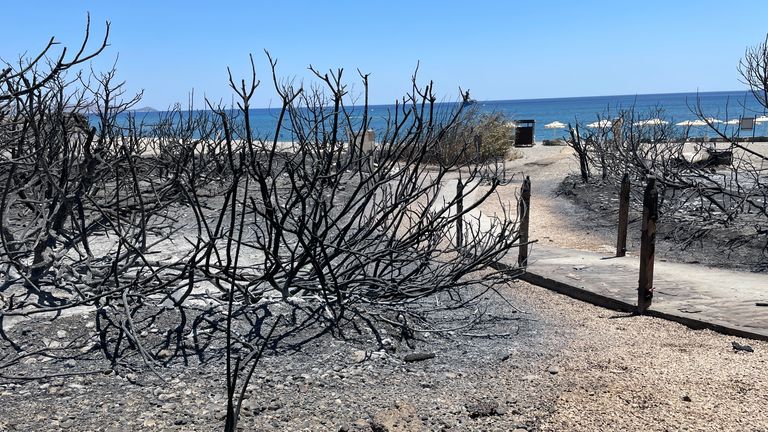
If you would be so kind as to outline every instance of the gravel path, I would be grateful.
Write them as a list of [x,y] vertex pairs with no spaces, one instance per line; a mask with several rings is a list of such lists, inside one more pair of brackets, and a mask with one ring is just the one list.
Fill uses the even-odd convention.
[[[556,197],[556,191],[564,177],[578,169],[570,147],[538,145],[534,147],[515,149],[524,157],[507,162],[507,174],[514,174],[514,179],[509,185],[498,187],[499,199],[504,203],[514,203],[522,180],[527,175],[531,177],[532,187],[530,229],[530,238],[546,244],[574,249],[598,252],[615,251],[614,226],[609,222],[592,221],[589,213],[568,200]],[[490,200],[480,209],[485,214],[493,215],[498,201]],[[590,221],[585,227],[584,220]]]
[[[667,321],[644,317],[626,317],[520,282],[501,290],[505,297],[523,311],[515,312],[495,294],[487,298],[487,319],[481,328],[449,335],[423,335],[410,347],[391,332],[381,351],[365,331],[344,341],[325,336],[296,351],[272,352],[261,364],[246,400],[241,423],[243,430],[308,431],[432,431],[436,430],[509,431],[681,430],[768,431],[768,386],[764,372],[768,358],[768,343],[738,340],[753,347],[754,353],[733,351],[732,338],[705,331],[694,331]],[[18,431],[39,430],[220,430],[224,412],[224,382],[220,362],[184,365],[182,358],[172,358],[158,371],[166,383],[149,374],[120,368],[114,373],[11,383],[4,379],[0,389],[0,430]],[[34,374],[43,369],[66,372],[98,367],[98,360],[73,365],[64,360],[37,360],[15,368],[14,374]],[[55,326],[73,332],[90,318],[69,317]],[[415,352],[433,353],[436,357],[418,362],[404,362],[405,355]],[[19,336],[21,331],[44,331],[50,324],[13,329],[11,336]]]

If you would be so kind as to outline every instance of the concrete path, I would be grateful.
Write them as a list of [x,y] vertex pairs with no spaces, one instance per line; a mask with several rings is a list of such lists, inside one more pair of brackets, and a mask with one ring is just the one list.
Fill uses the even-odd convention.
[[[676,321],[693,328],[706,328],[736,336],[768,340],[768,275],[716,269],[698,265],[661,262],[657,259],[655,264],[653,305],[647,314]],[[523,280],[591,303],[631,313],[636,305],[639,269],[639,259],[635,257],[611,258],[594,253],[533,244],[528,271]],[[517,258],[516,252],[505,259],[505,264],[513,265]]]

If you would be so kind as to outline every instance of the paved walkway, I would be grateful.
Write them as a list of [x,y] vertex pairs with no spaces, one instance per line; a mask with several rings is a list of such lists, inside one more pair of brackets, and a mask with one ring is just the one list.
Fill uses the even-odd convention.
[[[694,328],[706,328],[736,336],[768,340],[768,275],[715,269],[699,265],[660,262],[657,258],[654,271],[654,299],[648,314],[676,321]],[[596,304],[627,312],[633,311],[636,304],[639,269],[639,257],[610,258],[594,253],[533,244],[528,271],[523,280]],[[517,258],[516,254],[512,254],[505,260],[507,264],[513,264]]]

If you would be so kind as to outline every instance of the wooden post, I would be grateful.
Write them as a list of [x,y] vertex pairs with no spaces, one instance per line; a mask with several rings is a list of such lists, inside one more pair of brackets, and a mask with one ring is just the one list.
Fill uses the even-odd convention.
[[528,253],[529,229],[530,206],[531,186],[530,177],[526,176],[521,188],[521,198],[518,202],[518,215],[521,219],[519,231],[520,244],[519,248],[518,265],[522,267],[527,267]]
[[463,248],[463,218],[462,214],[463,210],[463,195],[464,185],[461,179],[458,179],[456,196],[457,200],[456,206],[457,206],[456,234],[456,244],[459,249]]
[[638,313],[642,314],[651,306],[653,295],[653,277],[655,246],[656,227],[658,216],[658,195],[655,176],[651,175],[647,177],[647,184],[644,195],[643,206],[643,216],[641,237],[640,268],[638,294]]
[[622,257],[626,255],[627,234],[628,228],[629,205],[630,195],[630,185],[628,173],[625,173],[622,179],[619,196],[618,231],[616,251],[616,257]]

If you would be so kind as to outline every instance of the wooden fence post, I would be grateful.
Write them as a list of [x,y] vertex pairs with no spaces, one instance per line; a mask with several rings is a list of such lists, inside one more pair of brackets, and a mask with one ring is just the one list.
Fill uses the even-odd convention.
[[464,245],[463,238],[463,217],[461,214],[463,211],[463,195],[464,185],[461,179],[458,179],[456,195],[457,199],[457,204],[456,202],[457,209],[456,232],[456,242],[457,248],[461,249]]
[[658,192],[656,186],[656,177],[650,174],[647,179],[647,185],[644,193],[643,206],[643,216],[641,237],[640,268],[638,294],[638,313],[642,314],[651,306],[653,295],[653,278],[655,247],[656,228],[658,217]]
[[522,267],[527,267],[528,253],[529,229],[530,206],[531,186],[530,177],[526,176],[521,188],[521,198],[518,202],[518,214],[521,218],[519,232],[520,244],[519,248],[518,265]]
[[622,257],[626,255],[627,234],[628,228],[629,203],[630,197],[630,183],[628,173],[625,173],[622,179],[619,197],[618,230],[616,252],[616,257]]

